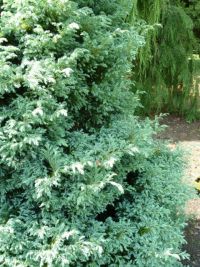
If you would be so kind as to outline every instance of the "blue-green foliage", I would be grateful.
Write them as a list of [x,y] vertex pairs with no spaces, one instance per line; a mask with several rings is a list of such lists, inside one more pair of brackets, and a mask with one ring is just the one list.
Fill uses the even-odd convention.
[[141,122],[134,115],[135,108],[139,105],[137,96],[129,90],[132,85],[130,77],[133,62],[138,50],[144,42],[136,27],[131,27],[125,22],[131,6],[127,0],[122,4],[119,0],[110,1],[27,0],[20,1],[6,0],[1,8],[0,29],[0,125],[0,199],[1,203],[0,222],[0,266],[5,267],[30,267],[103,266],[174,267],[181,266],[180,257],[186,255],[179,250],[184,241],[182,230],[185,222],[180,209],[186,198],[185,186],[179,184],[181,173],[181,162],[180,157],[152,139],[157,127],[157,122],[145,121]]

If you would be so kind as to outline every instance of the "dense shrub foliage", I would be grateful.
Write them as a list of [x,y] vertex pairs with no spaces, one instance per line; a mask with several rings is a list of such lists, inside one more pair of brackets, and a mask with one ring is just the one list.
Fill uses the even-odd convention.
[[5,267],[32,267],[101,266],[176,267],[181,266],[180,259],[186,255],[180,249],[184,240],[182,232],[185,222],[181,209],[186,199],[186,189],[180,182],[182,164],[178,152],[171,152],[163,145],[153,140],[153,136],[158,126],[157,121],[141,121],[134,116],[135,108],[139,105],[137,95],[131,92],[132,82],[131,76],[132,64],[138,50],[144,43],[143,37],[139,35],[140,25],[129,27],[126,22],[131,6],[130,1],[110,1],[26,0],[20,1],[6,0],[1,6],[0,29],[0,103],[0,165],[0,199],[1,203],[0,222],[0,266]]

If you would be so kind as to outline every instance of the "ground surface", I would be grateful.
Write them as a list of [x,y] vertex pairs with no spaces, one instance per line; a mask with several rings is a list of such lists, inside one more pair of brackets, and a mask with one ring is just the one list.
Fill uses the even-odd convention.
[[[168,125],[168,127],[163,133],[158,136],[159,138],[171,140],[170,145],[172,149],[179,145],[184,149],[187,162],[187,167],[185,175],[186,182],[193,184],[194,181],[199,178],[200,180],[200,121],[192,123],[188,123],[183,119],[173,116],[169,116],[162,119],[162,124]],[[185,231],[185,234],[187,242],[186,248],[187,252],[191,255],[190,261],[184,262],[185,266],[196,267],[200,267],[200,198],[192,199],[187,203],[186,212],[188,214],[194,214],[196,219],[190,222],[188,226]]]

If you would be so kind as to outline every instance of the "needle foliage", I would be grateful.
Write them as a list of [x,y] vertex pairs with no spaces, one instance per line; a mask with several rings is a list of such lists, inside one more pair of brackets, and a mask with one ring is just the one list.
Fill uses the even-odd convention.
[[[163,112],[173,113],[185,116],[190,120],[198,118],[199,114],[197,100],[199,96],[199,89],[195,87],[193,78],[194,70],[193,54],[196,46],[196,41],[193,32],[194,23],[189,13],[186,13],[185,9],[180,1],[165,1],[159,0],[153,1],[149,0],[143,1],[137,0],[138,19],[139,18],[147,22],[151,26],[145,35],[146,45],[140,51],[138,55],[138,62],[134,71],[134,76],[137,81],[135,88],[145,92],[141,98],[144,108],[143,113],[147,114]],[[199,4],[196,4],[196,9]]]
[[158,127],[157,121],[140,121],[135,115],[135,108],[139,105],[138,96],[132,92],[133,82],[131,78],[132,66],[140,47],[144,45],[144,38],[140,33],[141,25],[137,24],[130,26],[127,22],[131,6],[130,1],[84,0],[73,1],[63,0],[6,0],[1,4],[0,31],[0,203],[0,266],[5,267],[97,267],[101,266],[174,267],[182,266],[180,260],[187,255],[180,250],[184,242],[183,231],[185,220],[182,210],[188,194],[185,186],[181,184],[182,162],[178,152],[171,152],[166,146],[153,139]]
[[200,54],[200,2],[197,0],[184,0],[182,1],[181,1],[185,11],[191,18],[193,22],[193,31],[197,41],[196,44],[194,51],[196,54]]

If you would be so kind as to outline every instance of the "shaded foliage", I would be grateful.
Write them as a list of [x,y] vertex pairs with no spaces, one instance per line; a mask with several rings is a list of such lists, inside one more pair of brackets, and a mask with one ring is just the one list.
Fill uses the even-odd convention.
[[193,33],[193,22],[190,16],[187,15],[184,9],[179,1],[165,1],[159,0],[153,1],[150,0],[146,1],[138,1],[138,18],[142,19],[152,26],[145,32],[146,43],[145,47],[141,49],[139,53],[137,66],[134,71],[137,76],[136,78],[137,82],[135,89],[147,92],[142,95],[143,113],[147,114],[163,112],[175,113],[186,116],[190,121],[199,117],[197,100],[199,92],[193,83],[193,74],[194,65],[192,57],[196,42]]
[[200,2],[198,0],[194,0],[184,1],[184,0],[180,2],[182,2],[186,12],[191,18],[193,22],[193,29],[195,36],[197,40],[197,43],[194,52],[200,54]]

